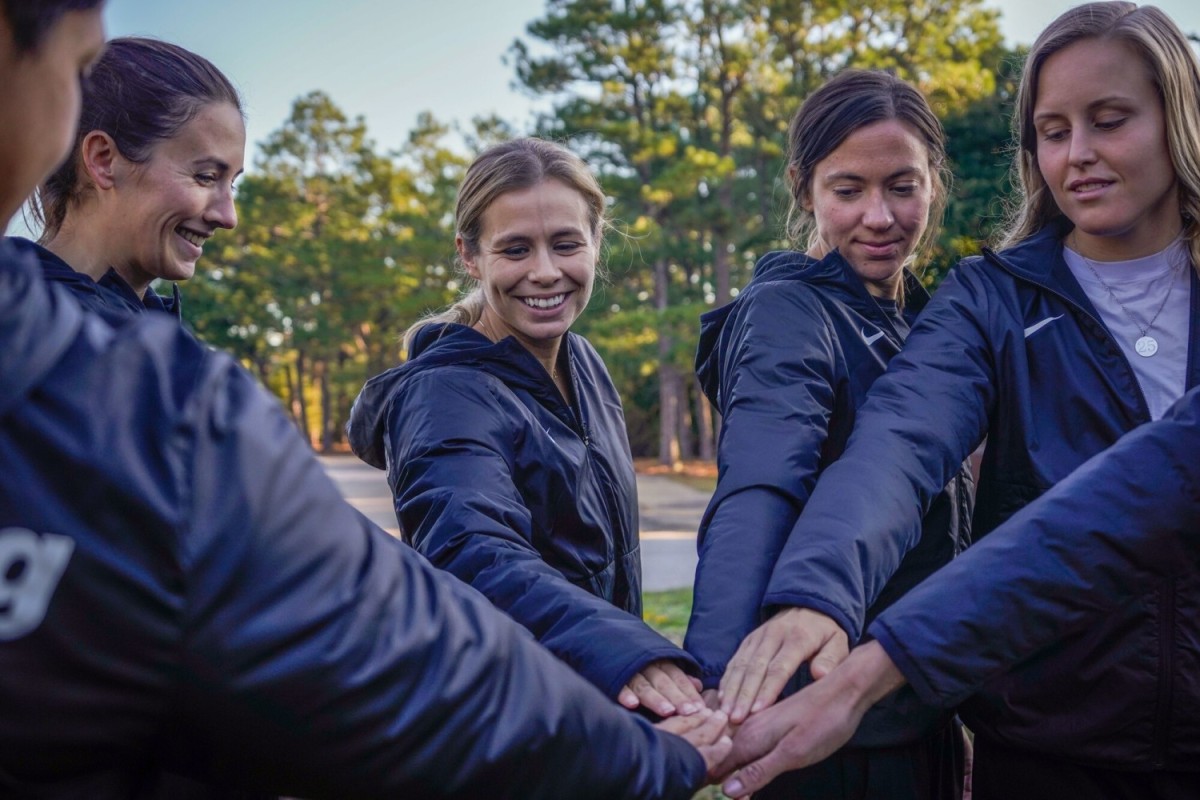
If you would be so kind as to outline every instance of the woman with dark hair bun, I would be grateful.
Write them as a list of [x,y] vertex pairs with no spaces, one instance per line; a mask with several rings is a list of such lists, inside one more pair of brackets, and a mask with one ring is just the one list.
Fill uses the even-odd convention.
[[[776,651],[788,644],[789,633],[762,642],[760,605],[775,563],[820,474],[843,453],[868,389],[904,345],[909,328],[929,297],[909,269],[936,233],[947,189],[943,130],[924,97],[912,86],[885,72],[850,70],[838,74],[807,98],[790,125],[787,174],[792,194],[789,234],[798,249],[769,253],[758,262],[751,283],[733,303],[703,316],[697,370],[706,393],[723,416],[717,489],[702,520],[694,605],[685,645],[702,666],[705,690],[718,690],[721,705],[735,723],[824,673],[845,654],[846,637],[830,622],[821,630],[821,651],[811,668],[787,684],[799,663],[773,673],[756,699],[753,652]],[[873,710],[854,742],[825,763],[784,775],[757,796],[922,800],[959,797],[962,790],[962,736],[951,715],[924,704],[908,692]],[[872,617],[950,559],[969,540],[970,483],[964,471],[937,496],[924,518],[920,543],[871,609]]]
[[81,122],[70,157],[39,188],[33,208],[43,230],[37,244],[15,238],[20,249],[32,250],[42,264],[47,279],[67,286],[84,304],[115,320],[148,308],[180,314],[178,288],[164,299],[149,287],[154,280],[182,281],[191,278],[206,241],[218,229],[236,226],[232,181],[243,171],[245,131],[239,95],[227,78],[206,59],[174,44],[146,38],[124,38],[111,41],[84,85]]

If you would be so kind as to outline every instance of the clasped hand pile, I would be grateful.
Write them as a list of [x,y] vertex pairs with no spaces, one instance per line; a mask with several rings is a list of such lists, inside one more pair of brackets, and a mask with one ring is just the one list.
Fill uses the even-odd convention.
[[[718,690],[700,691],[700,684],[674,665],[655,664],[635,676],[621,693],[620,702],[631,709],[641,704],[667,717],[657,727],[687,738],[704,756],[711,782],[722,782],[723,792],[734,798],[748,797],[783,772],[811,765],[832,754],[851,737],[868,708],[904,681],[877,643],[858,648],[848,659],[847,636],[831,618],[812,610],[795,608],[782,611],[747,636],[729,663]],[[775,702],[792,675],[806,662],[816,682],[782,702]]]

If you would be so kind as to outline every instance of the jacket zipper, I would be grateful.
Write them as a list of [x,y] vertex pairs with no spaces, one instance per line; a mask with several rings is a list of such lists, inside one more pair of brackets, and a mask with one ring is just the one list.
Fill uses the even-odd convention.
[[1172,704],[1173,684],[1173,637],[1175,624],[1176,602],[1176,592],[1175,579],[1167,578],[1160,592],[1159,625],[1160,653],[1160,670],[1154,723],[1153,742],[1153,763],[1156,768],[1161,768],[1167,763],[1170,731],[1170,713]]

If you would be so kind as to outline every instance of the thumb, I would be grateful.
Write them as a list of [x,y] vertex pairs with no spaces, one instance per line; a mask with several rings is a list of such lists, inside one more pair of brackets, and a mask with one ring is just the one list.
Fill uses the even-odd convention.
[[815,681],[827,675],[848,656],[847,638],[843,635],[835,635],[823,645],[819,652],[815,655],[810,663],[810,671]]
[[744,797],[752,794],[763,788],[778,775],[786,769],[778,750],[774,749],[765,756],[744,766],[722,785],[722,791],[730,797]]

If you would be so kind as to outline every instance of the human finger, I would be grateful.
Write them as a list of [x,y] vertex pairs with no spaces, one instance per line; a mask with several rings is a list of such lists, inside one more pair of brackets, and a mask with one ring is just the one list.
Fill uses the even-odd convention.
[[824,677],[846,658],[849,652],[848,638],[839,630],[825,642],[811,660],[810,670],[815,681]]
[[654,686],[668,701],[672,703],[680,714],[692,714],[705,707],[699,691],[692,678],[675,663],[668,661],[662,661],[654,663],[644,672]]
[[644,670],[634,675],[626,686],[635,696],[638,704],[656,713],[660,716],[669,716],[676,713],[676,707],[656,688]]

